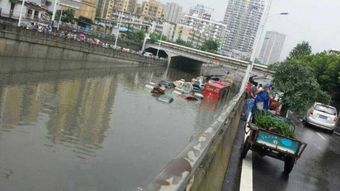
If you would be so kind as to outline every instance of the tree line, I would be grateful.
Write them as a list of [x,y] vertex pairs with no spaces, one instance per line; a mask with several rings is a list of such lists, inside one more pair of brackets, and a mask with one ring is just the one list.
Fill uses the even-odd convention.
[[284,93],[283,104],[284,107],[297,112],[303,112],[315,102],[320,102],[326,104],[330,104],[337,107],[339,110],[340,106],[340,51],[325,51],[313,54],[312,49],[308,42],[304,41],[296,46],[290,53],[288,57],[282,62],[276,63],[270,66],[271,69],[275,71],[273,82],[274,87]]

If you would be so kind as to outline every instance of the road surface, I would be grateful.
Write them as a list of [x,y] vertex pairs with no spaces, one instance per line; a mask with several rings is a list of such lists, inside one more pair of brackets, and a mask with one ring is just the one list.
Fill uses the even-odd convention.
[[297,126],[295,132],[299,140],[307,143],[308,145],[301,157],[297,162],[289,176],[282,174],[284,164],[282,161],[268,157],[261,157],[255,153],[250,151],[247,156],[242,162],[241,172],[240,191],[301,191],[333,191],[340,190],[340,137],[336,134],[330,134],[319,129],[308,126],[304,126],[299,120],[296,119],[291,121]]

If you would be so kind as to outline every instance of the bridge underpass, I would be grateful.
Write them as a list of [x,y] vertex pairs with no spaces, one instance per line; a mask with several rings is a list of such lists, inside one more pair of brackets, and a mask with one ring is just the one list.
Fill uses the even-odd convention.
[[[185,56],[176,54],[168,50],[159,49],[157,44],[157,48],[151,47],[145,49],[144,52],[149,52],[156,56],[158,50],[158,54],[160,58],[168,59],[168,63],[170,68],[174,68],[179,69],[183,71],[201,71],[196,75],[229,75],[229,77],[235,79],[244,76],[245,71],[246,67],[237,67],[233,65],[224,64],[217,59],[206,59],[207,62],[203,62],[202,60],[198,59],[189,58]],[[259,83],[266,81],[271,81],[272,77],[271,77],[270,73],[264,72],[260,72],[257,70],[253,70],[250,76],[254,76]]]
[[161,49],[158,50],[157,48],[150,47],[144,50],[146,51],[143,52],[149,52],[153,54],[155,56],[157,56],[157,51],[158,53],[158,57],[161,58],[168,59],[170,65],[169,66],[173,68],[175,68],[186,71],[193,71],[200,70],[202,65],[205,62],[199,61],[201,60],[189,58],[181,55],[176,55],[172,54],[168,51]]
[[[246,69],[250,62],[232,58],[195,49],[164,41],[159,41],[161,44],[154,43],[150,42],[146,42],[144,47],[144,51],[154,53],[152,54],[156,55],[159,48],[159,57],[168,58],[168,63],[172,68],[174,63],[176,67],[179,67],[179,64],[188,64],[184,68],[188,69],[188,66],[193,67],[194,71],[201,68],[202,64],[215,65],[221,65],[227,68],[228,71],[238,73],[244,73]],[[273,72],[266,67],[262,65],[254,64],[253,71],[252,69],[251,75],[262,76],[270,78]],[[180,57],[177,59],[174,57]],[[176,61],[172,61],[173,58]],[[187,62],[181,62],[182,60]],[[197,64],[198,66],[193,65]]]

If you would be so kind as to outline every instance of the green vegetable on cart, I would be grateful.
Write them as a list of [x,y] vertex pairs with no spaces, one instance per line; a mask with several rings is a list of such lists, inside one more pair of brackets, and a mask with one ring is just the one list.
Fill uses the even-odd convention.
[[290,125],[286,119],[281,117],[277,117],[266,113],[264,112],[258,112],[256,115],[255,120],[255,124],[260,127],[269,131],[277,133],[291,138],[295,138],[295,135]]

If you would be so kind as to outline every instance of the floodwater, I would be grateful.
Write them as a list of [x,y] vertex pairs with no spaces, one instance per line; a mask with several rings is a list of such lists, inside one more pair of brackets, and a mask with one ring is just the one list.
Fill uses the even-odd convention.
[[158,101],[143,87],[150,81],[157,81],[164,78],[174,80],[183,78],[189,80],[198,73],[185,73],[171,68],[165,75],[165,68],[120,68],[110,71],[82,71],[39,73],[26,73],[1,75],[0,84],[0,190],[13,191],[86,191],[131,191],[147,185],[160,171],[165,165],[181,151],[191,138],[210,125],[218,115],[221,103],[209,102],[188,102],[177,96],[172,104],[166,104]]

